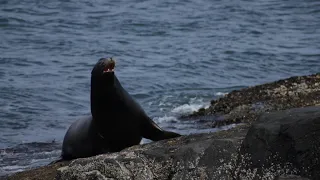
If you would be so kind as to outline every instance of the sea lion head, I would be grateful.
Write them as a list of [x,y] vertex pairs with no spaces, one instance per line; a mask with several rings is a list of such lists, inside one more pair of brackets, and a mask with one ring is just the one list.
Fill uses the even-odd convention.
[[103,112],[105,106],[107,106],[110,99],[110,97],[112,97],[115,90],[117,86],[116,84],[117,80],[114,72],[115,66],[115,62],[114,58],[101,58],[95,65],[91,73],[91,111],[93,116],[96,116],[100,114],[100,112]]
[[94,76],[108,76],[113,75],[115,66],[115,59],[111,57],[112,58],[103,58],[99,59],[99,60],[94,67],[91,73],[93,77]]
[[109,85],[109,86],[114,84],[114,79],[115,59],[111,57],[112,58],[101,58],[95,65],[91,73],[92,79],[92,83],[97,83],[96,85],[101,87],[103,85]]

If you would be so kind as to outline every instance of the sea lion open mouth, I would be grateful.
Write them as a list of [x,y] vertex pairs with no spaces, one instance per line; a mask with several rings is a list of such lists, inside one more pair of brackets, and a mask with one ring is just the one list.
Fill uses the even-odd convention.
[[104,74],[105,73],[114,72],[115,64],[115,60],[111,58],[109,59],[108,60],[108,61],[104,68],[103,73]]

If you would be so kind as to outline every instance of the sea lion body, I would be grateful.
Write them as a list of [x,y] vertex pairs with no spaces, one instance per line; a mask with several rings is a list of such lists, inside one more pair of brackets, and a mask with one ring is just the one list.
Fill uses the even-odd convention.
[[87,157],[95,152],[94,147],[96,136],[92,126],[92,117],[90,116],[76,121],[70,126],[66,134],[63,142],[63,146],[62,155],[63,159],[73,159],[73,157]]
[[128,147],[139,144],[143,137],[155,141],[181,136],[176,133],[162,130],[160,127],[149,118],[141,107],[128,93],[121,85],[119,81],[113,72],[112,59],[100,59],[92,70],[91,81],[91,112],[92,116],[77,121],[72,124],[68,130],[64,138],[62,150],[62,159],[71,159],[83,157],[87,157],[108,152],[116,152]]

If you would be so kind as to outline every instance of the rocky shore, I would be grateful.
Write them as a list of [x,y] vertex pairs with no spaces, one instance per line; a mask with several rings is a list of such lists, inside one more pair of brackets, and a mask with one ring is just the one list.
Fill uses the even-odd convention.
[[254,122],[261,113],[283,110],[293,108],[311,106],[316,106],[320,105],[320,73],[306,76],[298,76],[285,79],[274,82],[238,90],[233,91],[219,99],[211,101],[210,107],[206,109],[203,108],[191,115],[183,118],[196,118],[200,119],[203,118],[208,119],[208,117],[219,117],[220,121],[213,121],[208,125],[212,127],[220,126],[239,122],[250,123]]
[[210,108],[202,109],[187,117],[181,118],[191,120],[204,118],[207,120],[211,118],[216,120],[209,122],[207,126],[214,127],[237,123],[239,123],[236,127],[228,130],[212,133],[196,134],[184,136],[178,138],[134,146],[117,153],[105,154],[88,158],[79,159],[69,162],[64,162],[14,174],[5,178],[10,180],[23,179],[136,179],[142,180],[147,179],[254,179],[320,179],[320,73],[312,75],[295,77],[231,92],[223,97],[212,101]]

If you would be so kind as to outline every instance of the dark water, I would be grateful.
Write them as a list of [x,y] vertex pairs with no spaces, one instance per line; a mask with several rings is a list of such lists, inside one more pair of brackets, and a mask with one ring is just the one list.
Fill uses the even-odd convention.
[[69,0],[65,1],[33,0],[0,0],[0,161],[0,175],[20,171],[27,168],[43,165],[59,156],[62,139],[69,125],[78,118],[89,114],[90,71],[99,58],[114,56],[117,60],[116,73],[122,84],[161,127],[187,134],[202,131],[213,131],[196,122],[184,121],[177,119],[181,114],[187,114],[200,107],[207,106],[211,100],[232,90],[276,80],[296,75],[304,75],[320,72],[320,2],[308,0],[304,1],[298,0],[219,1],[201,0],[192,2],[180,0],[170,1],[141,1]]

